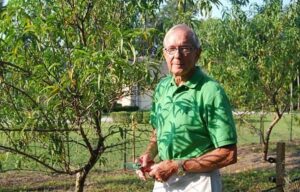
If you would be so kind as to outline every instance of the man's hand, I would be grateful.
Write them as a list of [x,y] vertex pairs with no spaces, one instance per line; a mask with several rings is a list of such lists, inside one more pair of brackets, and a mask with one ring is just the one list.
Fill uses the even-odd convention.
[[150,168],[154,163],[154,159],[158,152],[157,146],[156,135],[156,129],[153,129],[152,132],[150,139],[150,141],[148,145],[145,153],[139,157],[136,161],[136,163],[141,163],[141,169],[136,171],[136,173],[142,180],[146,180],[146,176],[145,173],[151,171],[151,168]]
[[138,175],[140,179],[145,180],[146,180],[146,173],[151,171],[151,167],[154,163],[153,158],[152,160],[151,156],[147,153],[141,156],[137,159],[136,158],[136,163],[141,163],[141,169],[137,170],[136,169],[136,174]]
[[149,176],[153,177],[156,180],[160,182],[164,182],[168,180],[173,174],[177,173],[178,169],[178,165],[176,161],[169,160],[165,160],[157,164],[155,164],[152,166],[151,167],[151,171],[149,172]]

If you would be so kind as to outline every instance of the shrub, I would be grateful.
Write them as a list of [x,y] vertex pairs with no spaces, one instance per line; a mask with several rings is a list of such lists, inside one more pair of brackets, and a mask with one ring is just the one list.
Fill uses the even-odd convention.
[[129,123],[131,122],[130,113],[131,112],[124,111],[120,111],[118,112],[111,112],[110,115],[115,123]]
[[125,106],[117,105],[111,110],[114,112],[126,111],[130,112],[139,110],[139,107],[137,106]]
[[120,111],[118,112],[111,112],[110,115],[111,119],[112,117],[113,122],[118,123],[131,123],[131,118],[133,117],[136,121],[137,123],[142,124],[149,124],[150,116],[150,111],[136,111],[132,112],[124,111]]
[[139,111],[134,111],[136,112],[132,112],[131,114],[133,118],[136,122],[140,124],[143,123],[143,112]]
[[143,118],[142,123],[147,124],[149,124],[150,118],[150,111],[144,111],[143,114]]

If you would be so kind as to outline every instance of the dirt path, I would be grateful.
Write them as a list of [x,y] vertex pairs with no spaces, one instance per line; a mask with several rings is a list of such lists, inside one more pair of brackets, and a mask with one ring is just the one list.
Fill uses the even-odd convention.
[[[235,165],[231,165],[222,169],[221,172],[226,173],[236,173],[253,170],[261,169],[274,168],[275,170],[275,163],[272,164],[267,162],[263,160],[263,154],[261,151],[261,146],[257,145],[254,145],[250,146],[243,146],[238,148],[238,161]],[[300,142],[299,141],[295,142],[286,144],[287,152],[286,150],[285,162],[285,166],[287,171],[295,168],[300,168]],[[276,154],[274,152],[269,154],[273,157],[276,157]]]

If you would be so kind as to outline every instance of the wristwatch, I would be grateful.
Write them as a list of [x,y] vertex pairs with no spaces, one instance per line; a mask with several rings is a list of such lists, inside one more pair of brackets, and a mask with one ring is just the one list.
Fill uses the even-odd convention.
[[178,164],[178,168],[177,175],[180,176],[184,176],[186,173],[183,166],[185,161],[183,160],[176,160],[177,166]]

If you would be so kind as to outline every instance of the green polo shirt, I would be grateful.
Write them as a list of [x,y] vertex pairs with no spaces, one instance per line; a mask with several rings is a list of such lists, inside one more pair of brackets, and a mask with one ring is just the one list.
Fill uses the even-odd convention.
[[219,147],[231,144],[235,144],[237,141],[236,131],[231,109],[229,101],[222,87],[215,81],[202,72],[198,66],[191,79],[179,87],[175,85],[174,78],[170,75],[163,79],[156,88],[153,100],[153,104],[151,113],[150,122],[157,132],[157,141],[160,160],[179,159],[187,159],[197,157],[207,152]]

